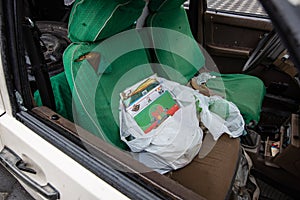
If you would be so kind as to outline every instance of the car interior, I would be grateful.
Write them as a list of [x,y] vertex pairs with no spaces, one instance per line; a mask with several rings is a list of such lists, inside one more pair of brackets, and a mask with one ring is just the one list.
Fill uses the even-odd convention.
[[[282,42],[267,14],[263,15],[222,10],[211,7],[208,1],[190,0],[183,5],[188,18],[189,27],[203,54],[206,59],[205,67],[200,70],[218,71],[219,77],[207,82],[207,86],[212,93],[227,95],[226,99],[235,103],[240,110],[246,123],[245,130],[247,134],[235,139],[224,134],[212,147],[203,142],[203,158],[195,160],[181,169],[162,175],[153,171],[135,160],[131,156],[91,133],[88,127],[77,124],[78,120],[74,118],[72,104],[72,89],[64,76],[65,68],[63,60],[66,55],[66,50],[72,43],[69,37],[70,26],[69,22],[72,11],[73,4],[67,5],[61,0],[25,0],[16,8],[21,14],[19,20],[21,40],[23,44],[23,70],[14,75],[20,80],[15,82],[16,91],[20,92],[23,101],[17,101],[20,110],[25,107],[26,111],[43,123],[61,133],[61,135],[109,166],[120,171],[128,177],[154,192],[168,198],[201,199],[232,199],[242,191],[237,192],[233,189],[236,185],[238,170],[245,151],[251,160],[253,164],[248,174],[254,177],[260,189],[260,199],[297,199],[300,191],[299,183],[300,177],[299,103],[300,99],[300,82],[297,69],[293,63],[286,48]],[[252,198],[257,187],[249,179],[244,186]],[[155,50],[149,50],[150,57],[159,53],[155,54]],[[88,60],[91,54],[84,54],[83,59]],[[209,143],[212,139],[208,136],[203,139]]]

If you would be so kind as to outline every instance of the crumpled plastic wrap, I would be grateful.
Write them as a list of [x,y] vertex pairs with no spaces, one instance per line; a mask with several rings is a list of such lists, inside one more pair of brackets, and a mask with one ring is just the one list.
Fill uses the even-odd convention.
[[[120,134],[121,138],[130,148],[135,158],[147,166],[160,173],[165,173],[171,170],[175,170],[185,166],[197,155],[201,148],[203,133],[199,125],[199,119],[213,136],[216,141],[223,133],[227,133],[232,137],[237,137],[243,134],[244,126],[244,121],[237,107],[232,103],[217,96],[208,97],[201,94],[196,90],[162,78],[155,77],[173,96],[180,106],[180,108],[174,115],[170,117],[155,129],[146,134],[143,131],[137,124],[133,117],[127,113],[121,100],[120,103]],[[141,84],[142,81],[136,85]]]
[[74,1],[75,3],[75,0],[64,0],[64,4],[67,6],[71,5]]

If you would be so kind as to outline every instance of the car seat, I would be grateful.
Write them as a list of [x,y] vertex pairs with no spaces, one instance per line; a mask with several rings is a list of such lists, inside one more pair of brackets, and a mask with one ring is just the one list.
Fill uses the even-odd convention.
[[[96,65],[103,65],[103,55],[99,52],[98,57],[93,54],[88,54],[92,51],[105,39],[127,29],[133,27],[137,17],[141,14],[145,4],[143,0],[132,1],[120,0],[111,2],[87,0],[76,1],[71,12],[69,24],[69,37],[73,42],[64,53],[65,74],[71,90],[74,92],[74,77],[82,63]],[[189,80],[204,66],[203,55],[195,44],[188,45],[184,44],[186,40],[182,41],[166,40],[166,37],[161,37],[153,34],[151,39],[155,46],[163,40],[166,46],[171,46],[182,50],[182,52],[189,52],[185,55],[192,57],[188,61],[177,54],[160,49],[154,49],[155,59],[151,56],[148,50],[137,50],[128,55],[124,55],[116,61],[123,67],[117,67],[118,64],[108,67],[104,77],[107,76],[109,70],[117,68],[119,70],[113,70],[115,73],[120,71],[119,77],[136,66],[151,62],[158,62],[165,66],[170,66],[185,78],[181,79],[176,76],[167,77],[184,84]],[[261,80],[252,76],[241,74],[216,74],[217,78],[208,81],[207,85],[211,90],[236,104],[244,117],[246,123],[253,121],[258,122],[260,114],[262,102],[265,92],[265,88]],[[180,6],[184,0],[178,1],[166,1],[161,6],[159,1],[151,1],[148,6],[151,14],[147,17],[146,26],[163,28],[177,31],[186,35],[192,37],[188,24],[188,20],[184,9]],[[153,67],[140,78],[148,76],[154,70]],[[68,110],[69,113],[70,109],[64,109],[63,105],[57,105],[58,110]],[[138,41],[137,38],[135,42],[142,46],[144,41]],[[84,62],[85,55],[88,55],[88,62]],[[199,62],[197,66],[191,65],[191,63]],[[65,116],[72,116],[72,112],[64,115]],[[56,96],[61,95],[58,90]],[[71,65],[73,72],[70,72]],[[114,75],[117,81],[118,76]],[[158,69],[155,73],[160,73]],[[53,80],[51,84],[56,84]],[[109,94],[107,98],[112,98]],[[171,71],[165,70],[169,73]]]
[[[148,5],[150,12],[145,23],[146,27],[156,27],[173,32],[181,33],[181,37],[170,38],[156,32],[150,32],[150,39],[144,41],[145,37],[140,37],[141,30],[134,30],[136,20],[141,14],[145,5],[144,0],[104,0],[100,1],[92,0],[79,0],[74,3],[70,17],[69,26],[69,37],[73,43],[66,50],[63,57],[65,70],[62,75],[53,77],[51,81],[56,99],[59,97],[72,99],[73,103],[72,114],[70,110],[70,104],[65,102],[57,104],[58,111],[68,112],[65,116],[73,116],[74,122],[102,139],[122,149],[127,149],[126,145],[120,140],[119,133],[118,116],[119,94],[127,87],[155,73],[185,84],[205,65],[205,59],[196,42],[190,43],[192,36],[185,11],[181,6],[184,0],[150,1]],[[207,197],[224,198],[231,186],[239,158],[240,149],[238,140],[222,136],[217,142],[217,144],[201,162],[197,157],[191,164],[180,170],[168,174],[171,178]],[[246,122],[258,121],[265,89],[262,82],[258,78],[241,74],[215,74],[218,78],[210,80],[207,84],[210,89],[217,93],[225,90],[225,98],[236,104],[240,110]],[[199,190],[184,177],[195,166],[202,169],[197,176],[200,182],[209,183],[211,188],[203,187]],[[58,80],[64,84],[71,93],[67,93],[54,88],[59,87]],[[180,50],[187,58],[174,53],[173,48]],[[210,159],[215,161],[218,156],[219,163],[213,163],[215,168],[210,167]],[[203,176],[206,180],[201,180],[201,174],[209,174],[211,177]],[[161,44],[165,44],[163,48],[155,48]],[[224,178],[224,169],[229,176]],[[215,194],[222,187],[222,193]],[[121,43],[127,44],[123,50]],[[39,100],[39,95],[35,95],[35,99]],[[250,95],[250,91],[257,91]],[[134,48],[132,47],[144,47],[148,48]]]

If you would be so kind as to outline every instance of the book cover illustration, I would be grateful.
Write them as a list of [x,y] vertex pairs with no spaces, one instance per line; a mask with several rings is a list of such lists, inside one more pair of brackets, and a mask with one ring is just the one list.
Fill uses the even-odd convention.
[[125,106],[126,111],[134,118],[137,123],[145,133],[147,133],[156,128],[170,116],[174,115],[175,112],[180,108],[177,102],[173,98],[169,91],[163,88],[163,86],[154,78],[150,78],[141,84],[136,88],[129,88],[120,95]]

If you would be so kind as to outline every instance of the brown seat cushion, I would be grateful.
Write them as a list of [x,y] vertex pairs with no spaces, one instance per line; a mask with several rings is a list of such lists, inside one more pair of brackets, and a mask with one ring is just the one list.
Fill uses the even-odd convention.
[[166,175],[174,180],[204,197],[210,200],[226,199],[230,193],[233,181],[235,177],[235,172],[236,172],[240,156],[240,144],[239,139],[235,139],[229,138],[228,134],[223,134],[219,139],[211,151],[203,158],[196,157],[189,165],[176,171],[174,171]]

